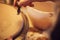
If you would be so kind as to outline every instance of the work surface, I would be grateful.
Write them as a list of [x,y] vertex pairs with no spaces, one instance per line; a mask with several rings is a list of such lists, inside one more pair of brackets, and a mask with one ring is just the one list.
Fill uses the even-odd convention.
[[[3,4],[0,3],[0,38],[3,38],[4,39],[10,36],[14,36],[12,35],[17,33],[15,32],[17,32],[21,29],[23,22],[22,16],[18,15],[17,16],[17,11],[14,7]],[[8,36],[7,37],[7,35],[8,35]]]

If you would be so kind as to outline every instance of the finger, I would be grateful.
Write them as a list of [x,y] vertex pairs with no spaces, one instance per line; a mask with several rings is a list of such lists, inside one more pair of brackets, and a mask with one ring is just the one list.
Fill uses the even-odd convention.
[[34,7],[34,3],[33,5],[32,2],[27,6]]
[[17,0],[14,0],[14,1],[13,5],[16,6]]
[[19,1],[17,2],[19,6],[24,6],[30,3],[28,0],[23,0],[25,1]]

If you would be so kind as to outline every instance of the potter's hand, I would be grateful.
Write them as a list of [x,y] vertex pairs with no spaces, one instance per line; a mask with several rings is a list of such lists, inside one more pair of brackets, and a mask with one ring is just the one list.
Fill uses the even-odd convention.
[[20,6],[25,6],[30,5],[28,6],[33,6],[32,2],[39,1],[37,2],[49,1],[54,1],[52,0],[21,0],[17,1],[19,0],[14,0],[14,5],[15,7],[16,3]]
[[21,6],[25,6],[30,5],[31,7],[32,3],[32,0],[21,0],[17,1],[19,0],[14,0],[14,5],[15,7],[17,2],[17,5]]

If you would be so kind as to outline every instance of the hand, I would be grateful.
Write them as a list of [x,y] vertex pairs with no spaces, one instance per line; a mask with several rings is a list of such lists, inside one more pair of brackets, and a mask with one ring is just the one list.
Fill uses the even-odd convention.
[[47,1],[54,1],[52,0],[21,0],[17,1],[19,0],[14,0],[14,6],[16,6],[16,2],[19,6],[25,6],[30,5],[28,6],[33,6],[32,2],[36,2],[36,1],[40,2]]
[[16,4],[20,6],[28,6],[26,5],[32,6],[32,0],[23,0],[17,1],[19,0],[14,0],[14,6],[16,6]]

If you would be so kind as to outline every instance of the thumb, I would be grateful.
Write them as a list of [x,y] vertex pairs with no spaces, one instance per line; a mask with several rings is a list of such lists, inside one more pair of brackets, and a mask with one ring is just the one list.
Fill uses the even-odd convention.
[[19,6],[23,6],[29,4],[30,3],[29,0],[21,0],[17,2]]

